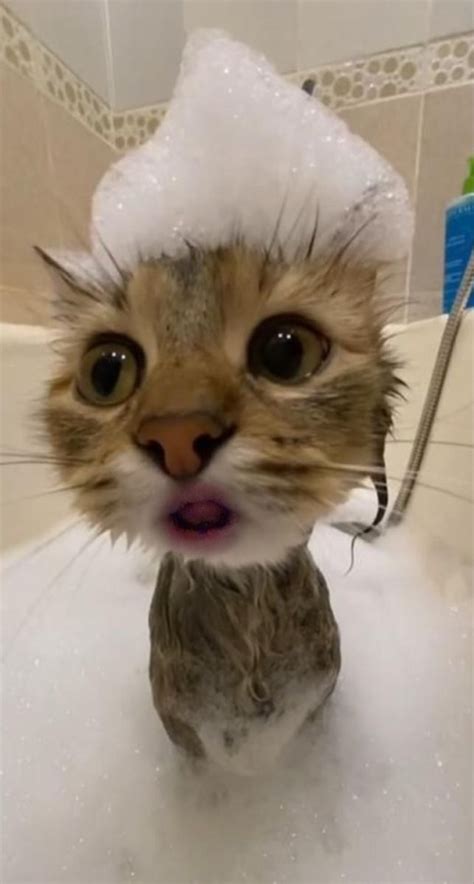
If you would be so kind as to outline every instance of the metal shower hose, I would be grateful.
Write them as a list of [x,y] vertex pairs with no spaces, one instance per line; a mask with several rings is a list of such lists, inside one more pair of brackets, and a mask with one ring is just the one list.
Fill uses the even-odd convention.
[[[413,492],[417,477],[423,461],[449,365],[454,345],[474,281],[474,249],[473,249],[449,315],[440,343],[434,367],[407,467],[394,505],[385,523],[385,527],[395,526],[401,522]],[[378,536],[378,531],[371,533],[356,523],[344,523],[336,526],[348,533],[353,534],[363,531],[367,539]],[[312,96],[316,81],[309,77],[303,84],[302,89]]]
[[412,495],[423,460],[443,388],[453,349],[471,291],[474,284],[474,249],[473,249],[452,307],[440,342],[433,371],[429,385],[408,463],[395,503],[386,522],[386,528],[400,523],[402,519]]

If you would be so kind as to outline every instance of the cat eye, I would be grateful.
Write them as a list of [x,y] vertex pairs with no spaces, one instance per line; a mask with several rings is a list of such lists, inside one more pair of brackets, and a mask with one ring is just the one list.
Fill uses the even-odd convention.
[[327,339],[302,318],[289,315],[279,315],[267,319],[258,326],[249,343],[248,354],[249,369],[254,376],[262,376],[273,382],[283,384],[295,384],[303,381],[312,375],[323,365],[329,353],[330,346]]
[[94,405],[103,406],[118,405],[130,397],[139,384],[144,363],[144,358],[141,350],[134,342],[122,337],[106,337],[95,341],[85,353],[82,358],[77,383],[78,390],[82,397]]

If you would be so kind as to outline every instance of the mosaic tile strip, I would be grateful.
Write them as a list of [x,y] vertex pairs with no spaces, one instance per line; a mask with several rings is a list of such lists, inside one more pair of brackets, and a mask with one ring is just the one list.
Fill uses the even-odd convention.
[[124,151],[137,146],[147,140],[156,130],[160,124],[166,112],[167,104],[163,103],[159,105],[112,113],[112,125],[111,144],[119,151]]
[[59,59],[36,39],[26,27],[21,24],[4,6],[0,5],[0,58],[18,72],[32,80],[38,90],[66,110],[82,124],[108,144],[111,144],[112,126],[112,112],[108,104],[101,99],[85,84]]
[[112,113],[109,105],[98,96],[52,53],[45,47],[39,45],[37,56],[37,72],[36,85],[42,93],[63,107],[74,117],[110,145],[112,126],[111,121]]
[[13,17],[6,8],[0,5],[0,57],[10,66],[32,80],[36,80],[36,59],[39,45],[37,41],[23,24]]
[[474,81],[474,32],[431,43],[426,48],[426,63],[425,86],[427,90],[452,86]]
[[[434,41],[426,46],[414,46],[337,64],[323,66],[289,75],[286,79],[301,86],[307,78],[315,81],[314,94],[328,106],[336,110],[356,105],[414,93],[467,83],[474,81],[474,33]],[[7,8],[0,4],[0,57],[9,65],[31,79],[42,93],[60,105],[85,126],[118,152],[124,152],[146,141],[160,124],[166,112],[167,103],[115,112],[85,84],[59,59],[38,41],[25,26],[18,21]]]
[[325,104],[335,110],[359,104],[423,90],[424,72],[424,47],[411,47],[401,50],[374,55],[366,58],[328,66],[320,67],[290,75],[288,79],[300,86],[309,78],[315,82],[314,94]]

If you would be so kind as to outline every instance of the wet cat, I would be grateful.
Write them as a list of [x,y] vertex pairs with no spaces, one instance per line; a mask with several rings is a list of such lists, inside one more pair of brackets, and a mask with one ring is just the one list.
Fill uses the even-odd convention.
[[322,260],[285,261],[236,245],[208,252],[190,245],[182,257],[143,263],[118,284],[99,286],[44,255],[58,279],[57,307],[63,329],[60,363],[44,405],[44,422],[64,479],[75,488],[77,506],[95,528],[138,540],[163,557],[150,613],[150,674],[154,703],[172,740],[194,757],[205,757],[238,772],[253,772],[269,762],[333,690],[340,667],[339,637],[325,582],[305,547],[313,525],[375,469],[391,419],[392,398],[396,390],[395,366],[385,346],[374,294],[375,268],[357,265],[344,250]]

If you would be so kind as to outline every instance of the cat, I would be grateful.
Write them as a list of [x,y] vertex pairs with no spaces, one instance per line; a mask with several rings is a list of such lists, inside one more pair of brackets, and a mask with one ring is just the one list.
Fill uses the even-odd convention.
[[41,253],[55,274],[57,315],[63,327],[59,365],[50,385],[41,415],[63,479],[74,488],[77,508],[96,529],[137,540],[163,558],[150,611],[150,675],[154,704],[171,739],[190,756],[209,760],[238,773],[252,773],[275,761],[284,746],[334,690],[341,663],[339,634],[325,582],[305,547],[315,522],[331,511],[379,464],[397,390],[396,365],[386,346],[375,291],[376,268],[359,265],[345,250],[320,259],[286,261],[238,244],[209,251],[189,245],[182,256],[141,263],[133,273],[122,274],[120,283],[101,286],[77,276],[46,253]]

